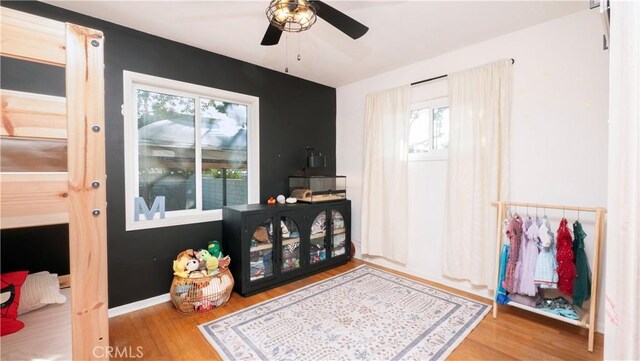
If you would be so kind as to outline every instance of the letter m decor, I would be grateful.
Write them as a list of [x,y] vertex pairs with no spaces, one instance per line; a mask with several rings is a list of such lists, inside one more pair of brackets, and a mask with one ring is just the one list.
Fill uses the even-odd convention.
[[138,197],[134,198],[134,219],[136,222],[140,220],[140,215],[142,212],[147,220],[152,220],[157,212],[161,213],[160,214],[160,220],[165,218],[165,196],[157,196],[154,200],[150,210],[148,207],[143,197]]

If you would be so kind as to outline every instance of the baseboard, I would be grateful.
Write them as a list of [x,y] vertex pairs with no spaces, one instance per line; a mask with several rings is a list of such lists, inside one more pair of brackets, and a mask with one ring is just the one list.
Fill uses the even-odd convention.
[[396,264],[383,258],[373,258],[367,257],[366,259],[363,257],[358,259],[364,262],[384,267],[429,281],[435,283],[436,288],[439,285],[448,287],[489,300],[493,299],[491,295],[487,294],[486,288],[477,288],[475,289],[464,284],[457,284],[443,277],[439,277],[418,272],[414,270],[410,270],[398,264]]
[[170,301],[171,301],[169,293],[161,295],[127,304],[108,309],[108,317],[110,318],[114,317],[139,310],[153,306]]

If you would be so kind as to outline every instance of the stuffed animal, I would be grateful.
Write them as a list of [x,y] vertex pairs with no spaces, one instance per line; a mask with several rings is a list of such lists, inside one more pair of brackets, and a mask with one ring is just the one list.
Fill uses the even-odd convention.
[[187,278],[189,274],[189,273],[186,269],[187,258],[180,258],[178,259],[173,261],[173,265],[174,275],[179,276],[177,277]]
[[185,267],[188,272],[194,272],[199,270],[199,261],[194,257],[195,258],[190,258],[186,263]]
[[209,251],[205,250],[200,250],[196,255],[200,262],[200,263],[205,265],[205,270],[209,272],[207,273],[210,275],[215,274],[218,268],[218,263],[219,265],[218,259],[210,254]]
[[223,258],[222,249],[218,241],[214,240],[215,241],[210,241],[207,248],[209,253],[216,258]]
[[214,307],[213,306],[208,300],[202,300],[204,301],[196,302],[194,305],[195,310],[200,313],[209,311],[210,310]]
[[211,257],[211,256],[207,250],[200,249],[195,255],[196,259],[199,261],[199,265],[198,270],[202,271],[206,271],[207,269],[206,264],[206,260]]
[[287,238],[289,238],[290,234],[288,227],[285,224],[281,219],[281,231],[282,237]]
[[[192,249],[189,249],[184,251],[179,254],[174,262],[174,275],[181,277],[202,277],[204,273],[198,272],[201,263],[197,259],[196,255]],[[206,275],[206,265],[205,267],[204,275]]]
[[269,236],[267,230],[267,228],[263,226],[258,226],[255,231],[253,235],[253,239],[254,239],[258,242],[265,243],[269,242]]
[[225,257],[218,260],[218,267],[222,270],[226,269],[229,267],[230,263],[230,258],[229,256],[225,256]]
[[187,249],[186,251],[180,252],[176,258],[176,260],[179,260],[185,258],[188,260],[189,258],[193,258],[194,256],[194,251],[191,249]]
[[190,272],[188,278],[201,278],[207,276],[207,271],[203,271],[197,270],[196,271]]
[[209,259],[207,259],[206,264],[207,270],[210,276],[211,275],[215,274],[218,272],[219,262],[218,258],[212,256],[211,255]]

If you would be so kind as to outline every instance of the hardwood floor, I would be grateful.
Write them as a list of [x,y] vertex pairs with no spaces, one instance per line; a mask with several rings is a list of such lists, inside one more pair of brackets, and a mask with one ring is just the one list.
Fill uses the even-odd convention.
[[[112,360],[131,359],[126,357],[132,355],[143,360],[221,360],[218,355],[205,339],[196,327],[200,324],[231,313],[315,282],[334,276],[365,263],[358,260],[353,260],[343,266],[246,298],[234,293],[229,301],[225,306],[206,314],[192,316],[179,314],[170,302],[120,316],[110,319],[110,344],[114,347]],[[511,307],[501,307],[498,318],[494,320],[489,312],[482,321],[454,351],[450,356],[449,360],[603,360],[603,334],[596,334],[594,353],[587,351],[587,330]],[[386,269],[391,272],[403,275],[418,281],[435,286],[444,290],[489,304],[489,300],[435,283]]]

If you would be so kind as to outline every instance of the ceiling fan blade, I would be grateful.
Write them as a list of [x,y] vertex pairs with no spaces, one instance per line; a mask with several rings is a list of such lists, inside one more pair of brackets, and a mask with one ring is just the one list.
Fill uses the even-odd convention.
[[271,24],[269,24],[269,26],[261,42],[261,45],[268,46],[279,44],[278,43],[282,34],[282,30]]
[[316,9],[316,15],[329,23],[347,35],[354,39],[357,39],[365,34],[370,29],[364,25],[343,13],[321,1],[310,1]]

